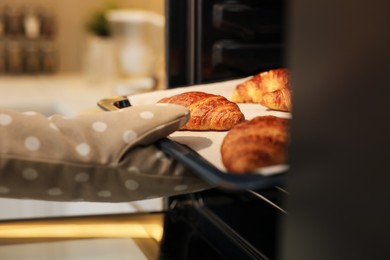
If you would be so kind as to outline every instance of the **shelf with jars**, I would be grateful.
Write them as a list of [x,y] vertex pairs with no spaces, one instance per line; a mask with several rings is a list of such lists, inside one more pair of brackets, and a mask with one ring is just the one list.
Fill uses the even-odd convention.
[[55,72],[57,68],[58,54],[56,50],[55,38],[56,28],[56,20],[54,14],[45,9],[44,7],[31,5],[25,6],[8,4],[0,7],[0,74],[38,74],[51,73]]

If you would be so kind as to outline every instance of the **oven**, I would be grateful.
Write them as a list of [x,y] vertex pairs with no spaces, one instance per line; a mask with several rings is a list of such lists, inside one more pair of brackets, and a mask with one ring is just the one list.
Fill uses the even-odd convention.
[[[241,0],[236,1],[226,0],[166,0],[166,62],[168,88],[173,88],[210,83],[246,77],[267,70],[286,66],[285,59],[285,4],[283,0],[265,1]],[[165,200],[166,215],[164,225],[164,236],[161,247],[161,259],[277,259],[279,250],[280,221],[287,214],[282,203],[287,195],[282,177],[275,182],[265,185],[259,189],[253,189],[242,186],[234,189],[218,188],[169,198]]]
[[390,232],[388,221],[390,217],[388,208],[389,188],[388,166],[389,126],[384,118],[390,118],[389,111],[386,106],[389,94],[388,72],[390,68],[390,35],[387,28],[390,23],[390,2],[381,0],[367,1],[336,1],[320,0],[316,1],[250,0],[167,0],[167,63],[168,87],[175,87],[237,78],[279,66],[286,66],[293,70],[293,100],[292,141],[290,149],[290,170],[279,183],[262,189],[233,191],[218,189],[166,199],[166,206],[169,210],[165,220],[166,230],[161,250],[163,259],[386,259],[390,257],[387,243]]

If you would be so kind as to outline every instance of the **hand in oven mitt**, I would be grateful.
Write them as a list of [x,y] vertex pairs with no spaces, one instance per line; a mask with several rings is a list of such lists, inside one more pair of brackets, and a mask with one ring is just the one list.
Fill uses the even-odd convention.
[[128,151],[118,165],[112,166],[81,164],[66,164],[59,162],[44,162],[0,157],[0,198],[29,199],[51,201],[78,201],[101,202],[128,202],[153,198],[173,196],[208,189],[212,186],[187,169],[179,162],[171,158],[157,148],[154,144],[144,146],[135,146]]
[[140,105],[115,111],[75,116],[69,118],[57,115],[48,118],[37,113],[28,112],[24,113],[0,108],[0,197],[61,201],[125,202],[158,197],[171,196],[210,188],[210,185],[190,172],[182,165],[158,149],[153,142],[180,128],[188,121],[189,113],[187,109],[181,106],[170,104],[157,104],[153,105]]
[[170,104],[153,104],[136,106],[114,111],[66,117],[59,115],[55,115],[48,118],[35,112],[21,112],[0,108],[0,157],[23,159],[44,162],[53,162],[116,166],[128,150],[137,145],[146,145],[168,135],[181,127],[188,121],[189,113],[187,109],[181,106]]

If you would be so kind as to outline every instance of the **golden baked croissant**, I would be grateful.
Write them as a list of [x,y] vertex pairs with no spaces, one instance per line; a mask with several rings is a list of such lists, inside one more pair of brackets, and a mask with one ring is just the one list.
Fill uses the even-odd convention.
[[280,68],[260,73],[256,75],[244,82],[238,85],[234,91],[231,99],[233,102],[244,103],[258,103],[273,110],[291,111],[291,91],[289,71],[285,68]]
[[223,141],[221,147],[221,153],[222,161],[227,170],[234,173],[243,173],[252,171],[258,168],[286,163],[287,157],[287,145],[289,140],[288,133],[288,125],[289,119],[280,118],[273,116],[258,116],[248,121],[238,124],[228,132]]
[[237,104],[228,100],[224,97],[219,95],[215,95],[203,92],[195,91],[191,91],[161,99],[158,103],[171,103],[181,105],[187,107],[190,112],[190,120],[179,130],[218,130],[216,131],[228,130],[237,124],[245,120],[243,113],[240,110]]

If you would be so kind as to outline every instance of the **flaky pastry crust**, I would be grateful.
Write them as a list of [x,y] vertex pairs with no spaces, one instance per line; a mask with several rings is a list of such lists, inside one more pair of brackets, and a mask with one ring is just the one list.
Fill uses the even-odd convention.
[[190,120],[179,130],[189,130],[198,131],[209,130],[222,131],[230,129],[237,124],[244,121],[245,119],[237,104],[226,99],[225,97],[198,91],[189,91],[184,93],[161,99],[158,103],[171,103],[181,105],[187,107],[190,112]]
[[291,90],[289,70],[285,68],[279,68],[260,73],[240,84],[236,87],[231,98],[232,102],[243,103],[257,103],[274,110],[291,111]]
[[222,161],[227,170],[234,173],[244,173],[252,171],[258,168],[286,163],[287,158],[288,130],[288,125],[289,119],[285,119],[272,116],[258,116],[248,121],[238,124],[228,132],[223,141],[221,147],[221,151]]

